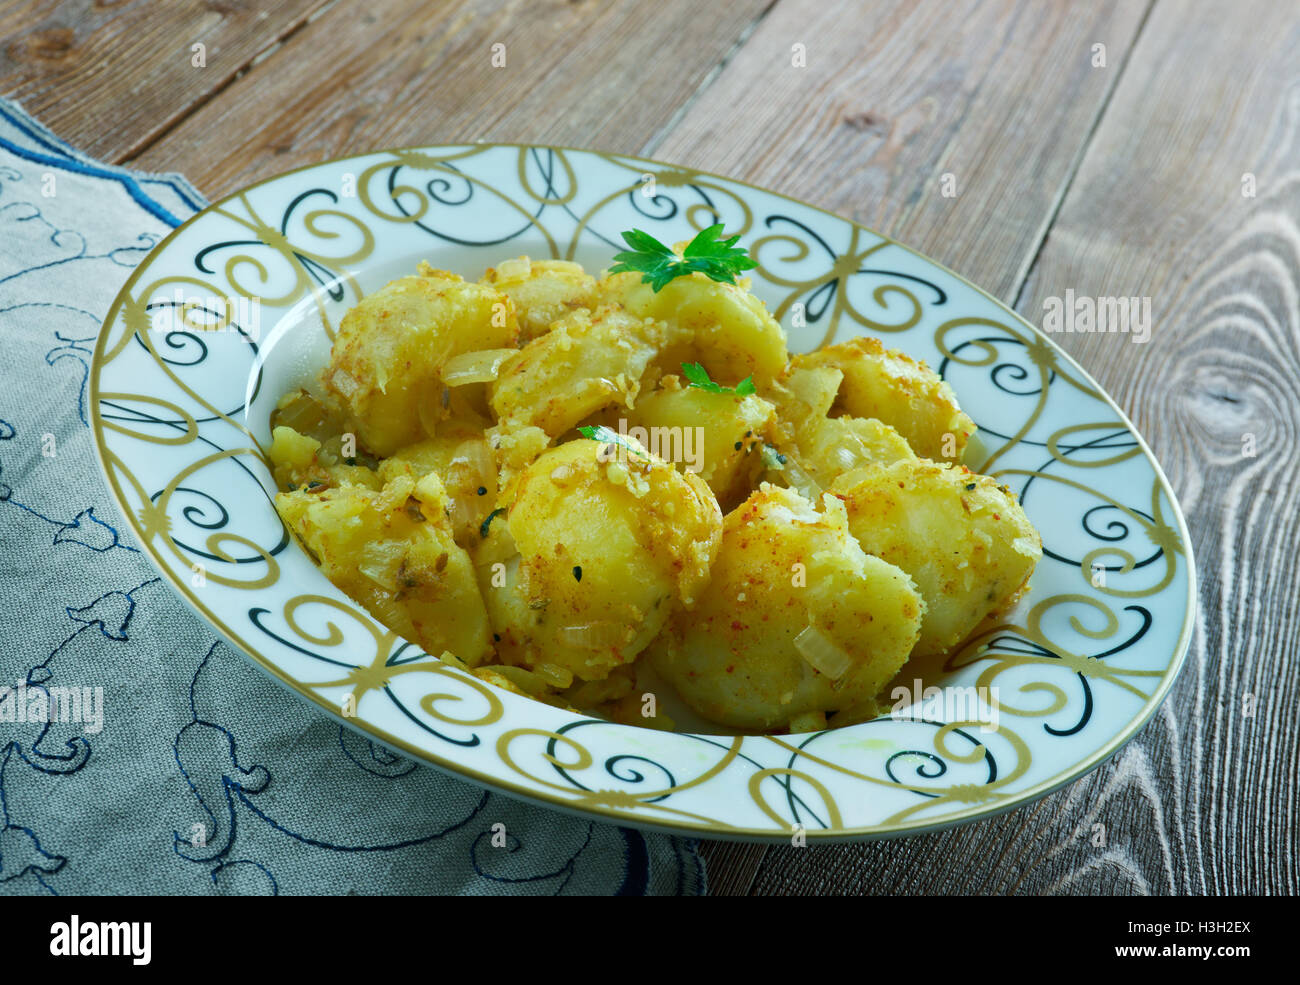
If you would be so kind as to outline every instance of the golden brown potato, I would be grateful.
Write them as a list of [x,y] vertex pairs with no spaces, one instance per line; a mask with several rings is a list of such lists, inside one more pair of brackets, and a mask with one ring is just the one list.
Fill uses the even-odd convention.
[[895,566],[864,553],[849,532],[843,505],[832,496],[825,496],[821,514],[809,502],[791,491],[765,484],[726,518],[721,546],[708,588],[694,611],[679,616],[647,652],[656,668],[695,710],[713,720],[737,728],[769,730],[788,726],[792,719],[861,704],[877,694],[908,658],[920,630],[923,603],[910,578]]
[[771,382],[785,370],[788,358],[785,332],[759,299],[748,291],[748,279],[735,284],[718,283],[699,273],[673,280],[656,293],[650,284],[642,283],[640,274],[628,272],[609,275],[598,284],[599,296],[620,303],[633,315],[666,321],[680,329],[680,337],[659,358],[662,372],[675,372],[683,362],[700,362],[716,381],[730,386],[751,375],[759,385]]
[[453,274],[422,264],[418,275],[399,278],[365,298],[342,319],[321,384],[347,417],[362,445],[383,457],[434,433],[437,422],[450,414],[440,375],[444,364],[453,356],[473,350],[515,346],[519,332],[512,301],[488,285],[467,282]]
[[518,425],[503,421],[485,432],[498,470],[497,479],[498,500],[507,502],[513,498],[513,486],[518,476],[550,446],[551,438],[541,429],[531,425]]
[[632,661],[661,628],[674,606],[690,606],[704,587],[721,532],[721,514],[707,486],[691,473],[680,473],[647,452],[619,455],[622,446],[579,438],[544,453],[519,478],[508,516],[493,518],[475,555],[500,658],[534,670],[544,663],[556,664],[583,681],[602,680],[615,668]]
[[898,566],[914,579],[928,605],[915,654],[925,656],[947,652],[967,637],[986,616],[1003,610],[1019,596],[1041,555],[1041,540],[1013,495],[993,479],[972,473],[963,467],[918,460],[865,468],[842,476],[832,488],[845,502],[850,528],[864,550]]
[[938,461],[960,462],[968,440],[975,431],[975,424],[959,407],[951,387],[923,363],[915,361],[898,351],[887,351],[878,339],[863,337],[793,357],[792,366],[802,368],[831,368],[844,374],[830,413],[877,419],[898,431],[909,443],[917,456]]
[[483,281],[511,298],[515,305],[521,330],[521,340],[526,342],[546,333],[554,322],[578,308],[592,308],[594,304],[595,280],[577,263],[558,260],[532,260],[525,255],[515,259],[507,260],[486,271]]
[[916,457],[906,440],[893,428],[876,419],[848,416],[828,417],[843,380],[843,373],[834,367],[803,367],[792,364],[785,375],[770,389],[777,413],[771,448],[780,454],[780,467],[770,467],[763,477],[794,489],[807,498],[815,500],[842,474],[868,464],[886,464]]
[[278,489],[293,489],[299,487],[312,487],[354,485],[377,489],[382,485],[375,472],[355,460],[341,458],[340,443],[338,436],[323,441],[301,434],[284,424],[273,428],[272,443],[268,451],[273,467],[273,475]]
[[[881,691],[911,656],[943,655],[1020,596],[1042,551],[1037,534],[1008,490],[962,467],[928,459],[960,460],[975,427],[946,383],[922,364],[865,337],[790,359],[784,331],[744,281],[725,285],[698,273],[670,280],[658,293],[631,271],[594,280],[574,262],[503,260],[475,284],[426,265],[369,296],[343,319],[317,397],[296,390],[276,405],[269,453],[282,517],[334,582],[390,628],[483,681],[554,705],[634,724],[673,727],[666,715],[643,721],[643,692],[670,683],[697,712],[730,729],[803,732],[862,721],[878,714]],[[682,364],[696,362],[721,389],[690,374]],[[572,439],[578,425],[594,426],[597,440]]]
[[492,410],[503,424],[537,426],[553,438],[561,435],[592,414],[609,405],[631,406],[644,385],[653,382],[647,375],[652,361],[669,339],[669,329],[663,323],[633,316],[613,306],[601,306],[594,312],[578,309],[555,323],[550,331],[532,341],[504,363],[489,393]]
[[663,388],[642,397],[626,417],[629,428],[644,428],[645,436],[631,432],[662,457],[700,476],[710,487],[725,514],[748,496],[763,465],[760,450],[774,422],[775,411],[771,403],[756,395],[737,396],[733,393],[712,393],[696,387],[682,387],[677,377],[666,377]]
[[440,425],[437,436],[405,447],[379,464],[376,474],[384,484],[399,476],[407,476],[417,481],[430,474],[436,474],[443,483],[448,497],[449,520],[455,539],[463,546],[476,536],[483,521],[495,505],[497,493],[497,469],[487,436],[481,428],[466,420],[452,419]]
[[795,455],[810,477],[823,489],[829,488],[840,475],[869,464],[884,464],[916,458],[907,443],[897,431],[877,420],[844,416],[839,418],[822,418],[802,433],[796,446]]
[[445,490],[436,475],[427,475],[418,482],[408,476],[397,476],[378,491],[356,486],[280,492],[275,499],[281,517],[307,548],[330,580],[390,629],[435,656],[448,649],[470,667],[482,661],[489,652],[486,612],[469,556],[453,539]]
[[796,356],[786,372],[771,385],[772,398],[785,429],[795,433],[819,419],[829,417],[843,380],[843,372],[837,368],[826,366],[810,367],[801,365],[796,361],[803,357]]

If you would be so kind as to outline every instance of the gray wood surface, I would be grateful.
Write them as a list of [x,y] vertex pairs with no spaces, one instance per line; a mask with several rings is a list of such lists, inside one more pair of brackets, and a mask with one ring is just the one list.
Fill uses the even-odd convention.
[[[729,4],[374,0],[298,0],[259,11],[243,5],[43,2],[0,7],[0,92],[17,98],[70,141],[109,161],[184,173],[210,196],[324,157],[389,145],[476,139],[547,141],[651,155],[764,184],[874,226],[943,262],[1038,322],[1046,296],[1150,296],[1156,328],[1146,346],[1113,336],[1057,336],[1133,418],[1160,458],[1186,511],[1198,564],[1200,617],[1185,671],[1154,721],[1112,761],[1066,789],[1007,815],[937,835],[820,850],[705,842],[713,893],[1296,893],[1299,642],[1297,579],[1300,418],[1300,12],[1293,3],[1166,0],[948,2],[757,0]],[[192,68],[191,44],[205,42],[207,67]],[[492,68],[489,50],[507,44],[507,68]],[[940,194],[941,175],[955,178],[957,195]],[[805,46],[805,67],[791,65],[792,45]],[[1242,456],[1245,434],[1254,434],[1259,454]],[[1243,195],[1243,175],[1254,176],[1255,197]]]

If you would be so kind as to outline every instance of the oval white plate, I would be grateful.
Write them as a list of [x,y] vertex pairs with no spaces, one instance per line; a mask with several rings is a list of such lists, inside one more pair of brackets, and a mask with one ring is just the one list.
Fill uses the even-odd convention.
[[[592,151],[513,145],[475,145],[383,151],[324,163],[261,182],[204,210],[169,235],[132,274],[103,325],[91,372],[93,427],[109,485],[149,556],[181,596],[266,671],[379,742],[477,782],[565,809],[627,824],[716,837],[786,840],[800,827],[813,842],[927,831],[1013,808],[1070,781],[1104,761],[1141,728],[1167,692],[1184,658],[1193,620],[1194,575],[1186,526],[1160,468],[1129,422],[1092,379],[1036,329],[952,272],[867,229],[786,197],[706,173]],[[592,720],[496,689],[443,664],[386,630],[326,580],[279,522],[264,453],[274,400],[324,365],[334,326],[350,305],[423,259],[472,279],[506,256],[561,257],[600,270],[621,246],[619,231],[638,226],[670,244],[720,220],[758,260],[752,287],[787,328],[793,352],[868,333],[930,364],[949,381],[980,430],[968,464],[1009,484],[1042,534],[1045,555],[1020,606],[940,667],[905,668],[906,688],[890,716],[828,733],[775,737],[674,734]]]

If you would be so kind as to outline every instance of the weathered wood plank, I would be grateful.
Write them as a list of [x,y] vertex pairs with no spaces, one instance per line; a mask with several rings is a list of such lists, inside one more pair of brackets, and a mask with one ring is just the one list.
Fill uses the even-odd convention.
[[[867,18],[856,5],[787,3],[774,8],[739,53],[654,150],[658,157],[729,174],[799,197],[872,226],[934,257],[1006,301],[1013,300],[1088,142],[1146,12],[1145,3],[872,4]],[[974,837],[957,833],[898,842],[811,851],[705,844],[712,892],[972,892],[976,882],[943,860],[978,850],[984,858],[1003,854],[999,839],[1018,829],[1003,819],[976,828]],[[1094,66],[1094,44],[1105,44],[1105,66]],[[943,175],[952,174],[957,194],[944,196]],[[794,67],[795,44],[804,45],[805,66]],[[913,861],[899,870],[889,860],[903,857]]]
[[[1143,16],[1145,4],[1123,0],[1081,3],[1053,2],[929,3],[892,0],[867,6],[850,3],[779,3],[707,92],[697,101],[655,151],[663,159],[739,177],[811,202],[880,230],[942,262],[1000,298],[1009,299],[1019,285]],[[1094,43],[1106,44],[1107,67],[1092,67]],[[806,66],[795,68],[796,45],[803,45]],[[945,173],[955,182],[955,196],[945,197]]]
[[[1121,861],[1154,890],[1183,893],[1297,892],[1297,819],[1300,695],[1300,588],[1300,489],[1293,479],[1300,458],[1300,119],[1300,21],[1293,6],[1259,0],[1220,6],[1161,0],[1025,288],[1021,309],[1028,318],[1040,319],[1045,298],[1073,289],[1077,295],[1151,297],[1154,327],[1150,343],[1134,345],[1121,335],[1060,335],[1061,342],[1125,406],[1162,461],[1187,515],[1198,565],[1201,625],[1185,671],[1163,714],[1143,735],[1132,777],[1109,793],[1098,815],[1111,828],[1143,816],[1149,825]],[[1093,887],[1086,856],[1051,867],[1049,879],[1087,893]]]
[[[0,4],[0,93],[16,100],[71,144],[105,161],[118,162],[142,149],[236,76],[256,58],[300,26],[329,0],[288,0],[265,9],[244,2],[160,3],[144,0],[113,4],[82,1]],[[203,66],[193,64],[201,52]]]
[[[255,68],[132,163],[151,170],[181,170],[212,198],[277,172],[330,157],[387,146],[478,140],[550,141],[634,153],[666,125],[763,10],[768,0],[715,4],[573,3],[491,0],[430,5],[401,0],[379,0],[373,3],[337,5],[290,40],[280,52]],[[493,45],[504,45],[505,66],[494,64]]]
[[[1300,232],[1300,27],[1292,8],[1261,1],[1221,6],[1158,0],[1026,283],[1019,310],[1037,323],[1048,296],[1151,297],[1155,332],[1144,346],[1123,335],[1059,335],[1061,343],[1106,386],[1152,444],[1176,488],[1191,528],[1200,584],[1199,626],[1184,671],[1168,701],[1140,736],[1107,765],[1038,804],[971,828],[920,839],[815,854],[786,848],[769,852],[752,892],[1238,893],[1297,892],[1297,784],[1300,647],[1296,544],[1300,542],[1300,489],[1294,481],[1300,443]],[[1242,196],[1244,174],[1255,176],[1257,197]],[[1257,457],[1242,456],[1247,433],[1256,436]]]

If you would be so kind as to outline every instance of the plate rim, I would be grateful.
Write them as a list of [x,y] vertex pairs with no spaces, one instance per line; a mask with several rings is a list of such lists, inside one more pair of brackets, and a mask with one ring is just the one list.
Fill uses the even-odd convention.
[[1098,381],[1049,335],[999,299],[940,262],[862,223],[782,192],[708,170],[622,152],[547,143],[496,141],[474,141],[459,143],[431,143],[379,148],[325,158],[244,185],[201,208],[167,233],[140,260],[116,294],[100,326],[90,364],[87,395],[96,461],[114,502],[153,567],[179,597],[240,652],[281,685],[323,709],[335,721],[384,746],[459,779],[566,814],[675,836],[781,845],[790,842],[791,831],[753,828],[703,828],[696,823],[635,815],[598,804],[578,805],[561,795],[534,789],[430,753],[359,719],[349,719],[321,697],[300,685],[245,642],[193,595],[160,558],[151,540],[142,538],[141,528],[105,458],[105,430],[100,414],[99,381],[106,341],[133,287],[153,260],[188,227],[240,196],[293,175],[319,168],[379,155],[470,148],[504,148],[550,150],[641,163],[714,179],[781,199],[877,237],[953,277],[1051,346],[1089,384],[1129,431],[1152,468],[1161,490],[1170,502],[1187,568],[1187,594],[1182,626],[1160,683],[1126,727],[1088,756],[1055,775],[999,801],[970,807],[931,821],[921,819],[885,825],[801,830],[808,843],[833,844],[889,839],[936,832],[996,817],[1045,797],[1093,771],[1139,735],[1165,701],[1186,662],[1197,619],[1198,586],[1194,552],[1182,507],[1157,456],[1124,410]]

